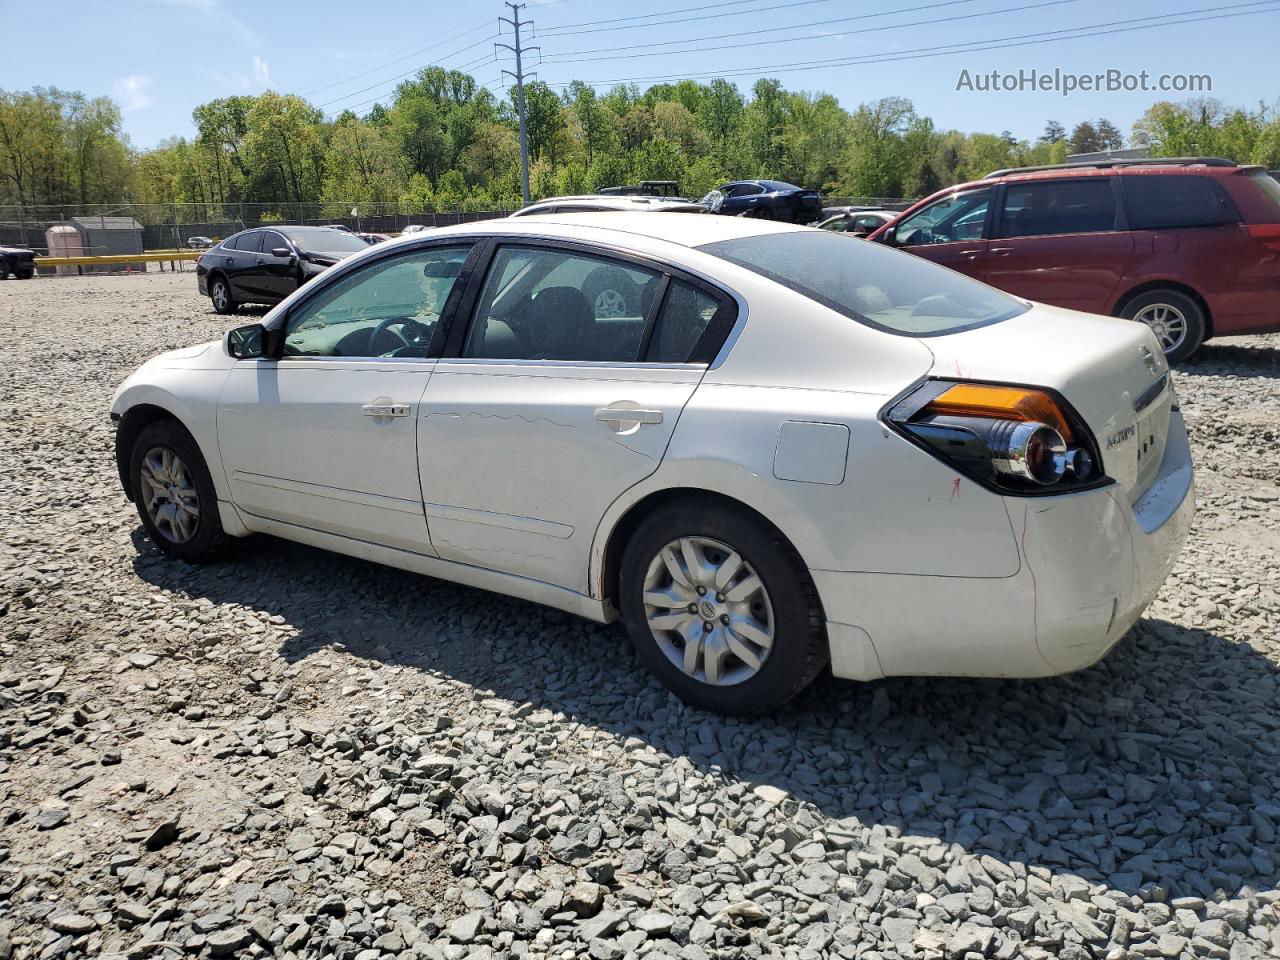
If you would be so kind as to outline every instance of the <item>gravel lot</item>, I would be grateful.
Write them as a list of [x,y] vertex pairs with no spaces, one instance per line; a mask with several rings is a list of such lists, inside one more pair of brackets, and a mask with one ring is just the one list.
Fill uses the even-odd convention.
[[1036,682],[898,680],[862,685],[825,680],[778,716],[742,723],[687,711],[636,666],[623,633],[542,608],[259,537],[228,562],[199,569],[163,559],[146,541],[115,477],[107,402],[118,381],[155,352],[216,337],[225,329],[186,273],[0,283],[0,853],[0,959],[94,955],[383,958],[594,957],[980,958],[1280,957],[1280,337],[1214,343],[1176,376],[1198,456],[1200,511],[1189,549],[1154,607],[1104,664],[1070,677]]

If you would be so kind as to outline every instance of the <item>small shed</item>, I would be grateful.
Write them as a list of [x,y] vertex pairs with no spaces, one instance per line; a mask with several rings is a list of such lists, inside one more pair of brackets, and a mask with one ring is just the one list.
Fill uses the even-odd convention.
[[[61,255],[95,256],[139,254],[144,252],[142,225],[132,217],[116,216],[84,216],[71,218],[68,222],[51,227],[46,232],[47,243],[52,255],[55,245],[65,250],[76,245],[67,234],[67,227],[79,234],[79,253],[65,253]],[[116,271],[128,269],[146,270],[145,261],[134,264],[118,263],[82,267],[82,271]]]

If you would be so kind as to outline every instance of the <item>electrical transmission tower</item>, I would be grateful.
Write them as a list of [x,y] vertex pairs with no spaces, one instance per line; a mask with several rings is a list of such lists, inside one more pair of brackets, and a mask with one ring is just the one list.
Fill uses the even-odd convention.
[[524,83],[525,76],[522,64],[522,53],[539,50],[539,47],[527,47],[522,45],[522,27],[533,26],[531,21],[521,21],[519,11],[527,4],[513,2],[506,0],[506,4],[512,11],[512,18],[499,17],[500,21],[511,25],[514,33],[514,45],[500,43],[495,46],[504,48],[512,52],[515,58],[515,72],[504,70],[502,72],[513,77],[516,83],[520,154],[521,158],[523,199],[525,204],[530,204],[529,170]]

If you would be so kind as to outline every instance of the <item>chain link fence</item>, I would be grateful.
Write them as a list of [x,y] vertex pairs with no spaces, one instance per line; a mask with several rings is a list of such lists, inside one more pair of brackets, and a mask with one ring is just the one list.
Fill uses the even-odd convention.
[[[412,224],[434,227],[508,216],[513,210],[463,210],[432,212],[409,209],[407,205],[395,203],[318,202],[314,203],[278,202],[270,203],[147,203],[34,205],[0,204],[0,244],[27,247],[42,255],[49,253],[46,231],[53,226],[77,222],[87,227],[119,225],[117,218],[132,219],[140,229],[143,251],[186,249],[193,238],[209,238],[215,242],[246,228],[270,225],[307,225],[340,224],[358,232],[399,233]],[[823,208],[858,206],[903,210],[913,201],[908,199],[876,197],[826,197]],[[86,249],[84,253],[90,255],[112,251]]]

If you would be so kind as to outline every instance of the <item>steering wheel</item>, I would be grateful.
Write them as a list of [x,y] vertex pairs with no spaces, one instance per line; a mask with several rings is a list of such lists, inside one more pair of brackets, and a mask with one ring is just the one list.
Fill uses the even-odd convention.
[[[397,351],[405,347],[421,346],[421,337],[427,332],[427,327],[412,317],[402,317],[392,316],[382,320],[372,330],[369,340],[369,354],[378,356]],[[397,341],[389,350],[380,351],[376,349],[380,336]],[[402,328],[399,330],[390,329],[398,324]]]

